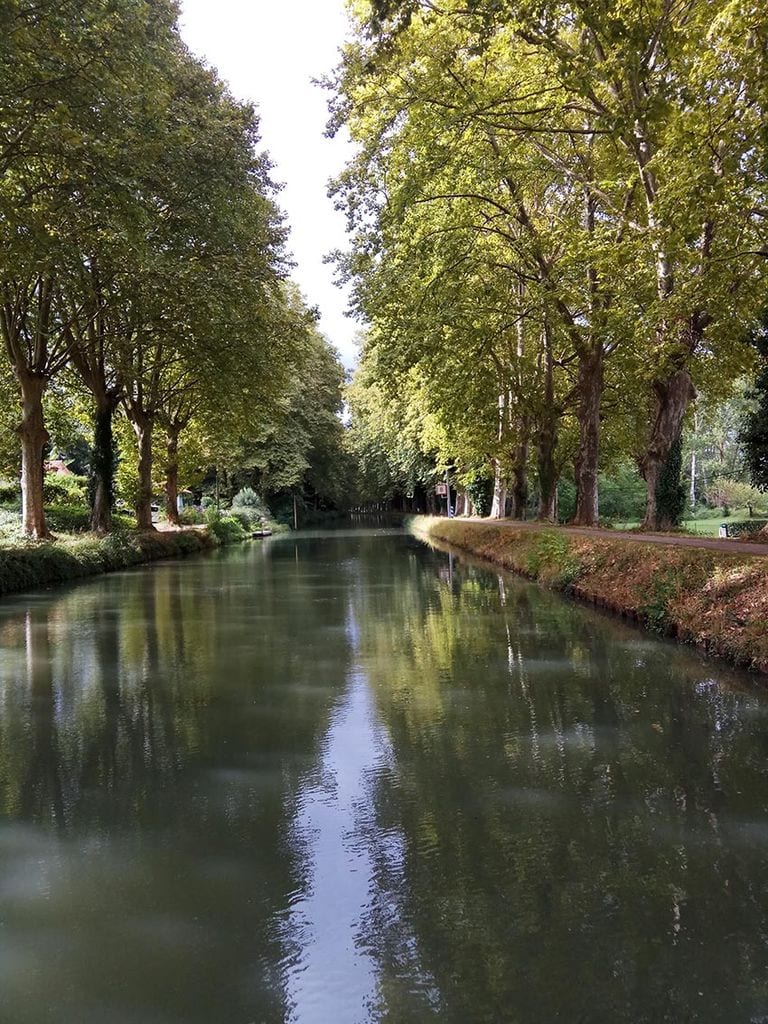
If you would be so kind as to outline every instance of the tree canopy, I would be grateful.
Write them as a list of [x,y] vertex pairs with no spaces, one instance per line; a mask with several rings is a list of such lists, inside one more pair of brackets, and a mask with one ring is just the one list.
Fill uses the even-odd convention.
[[367,347],[374,352],[378,386],[397,393],[415,371],[423,383],[427,408],[446,428],[447,459],[466,470],[494,468],[496,514],[524,515],[532,470],[542,518],[554,518],[557,477],[571,461],[577,489],[575,521],[596,523],[599,470],[615,461],[633,459],[646,483],[646,525],[669,526],[656,501],[661,478],[698,389],[725,396],[733,379],[750,365],[751,355],[742,340],[762,306],[765,286],[765,173],[766,27],[757,3],[625,4],[452,2],[360,2],[354,5],[354,36],[332,82],[332,130],[345,124],[358,146],[357,156],[334,185],[338,204],[348,212],[352,249],[337,256],[342,273],[353,283],[355,307],[371,326]]

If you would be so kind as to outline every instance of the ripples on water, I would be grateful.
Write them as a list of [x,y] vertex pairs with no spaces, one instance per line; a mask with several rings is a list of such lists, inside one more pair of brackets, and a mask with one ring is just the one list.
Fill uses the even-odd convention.
[[596,1022],[768,1021],[768,705],[750,679],[527,585],[427,549],[400,535],[345,532],[296,538],[107,578],[46,595],[5,600],[0,619],[0,1024],[198,1024],[350,1024]]

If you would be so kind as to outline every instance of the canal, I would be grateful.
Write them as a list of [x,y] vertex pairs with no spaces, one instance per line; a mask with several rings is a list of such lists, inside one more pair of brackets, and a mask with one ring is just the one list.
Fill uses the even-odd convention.
[[53,591],[5,599],[0,606],[0,1016],[1,1024],[550,1024],[768,1022],[768,703],[751,678],[526,583],[430,549],[401,533],[380,530],[291,537],[111,576]]

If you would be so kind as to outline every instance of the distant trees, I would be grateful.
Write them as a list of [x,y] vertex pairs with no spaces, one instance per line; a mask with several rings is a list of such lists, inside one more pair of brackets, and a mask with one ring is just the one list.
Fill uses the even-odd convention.
[[430,3],[414,1],[357,4],[354,36],[335,78],[332,125],[347,125],[360,151],[334,187],[354,234],[352,249],[338,263],[353,284],[356,306],[372,325],[368,345],[387,393],[400,392],[414,371],[423,380],[426,408],[444,429],[445,458],[458,466],[491,467],[496,472],[494,514],[525,515],[529,473],[535,478],[541,519],[554,518],[557,478],[570,460],[577,488],[574,522],[597,523],[599,468],[612,460],[633,458],[646,483],[645,526],[671,526],[668,504],[659,505],[660,474],[679,442],[684,419],[699,386],[724,395],[732,378],[750,364],[740,338],[755,318],[764,288],[765,177],[761,163],[766,71],[766,28],[757,3],[614,5],[543,3]]

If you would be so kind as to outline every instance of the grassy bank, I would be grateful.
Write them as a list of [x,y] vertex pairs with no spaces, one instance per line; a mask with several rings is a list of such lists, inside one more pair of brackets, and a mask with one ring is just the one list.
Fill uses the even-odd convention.
[[638,621],[656,632],[674,636],[746,667],[768,674],[768,559],[689,547],[661,546],[623,540],[568,535],[556,529],[520,530],[505,524],[416,517],[410,520],[410,530],[426,540],[443,541],[539,582]]
[[119,531],[107,537],[88,535],[62,537],[50,542],[37,543],[18,541],[0,548],[0,596],[62,583],[98,574],[115,571],[158,560],[179,557],[206,551],[220,545],[244,539],[245,533],[223,521],[225,525],[217,524],[206,529],[146,533]]

